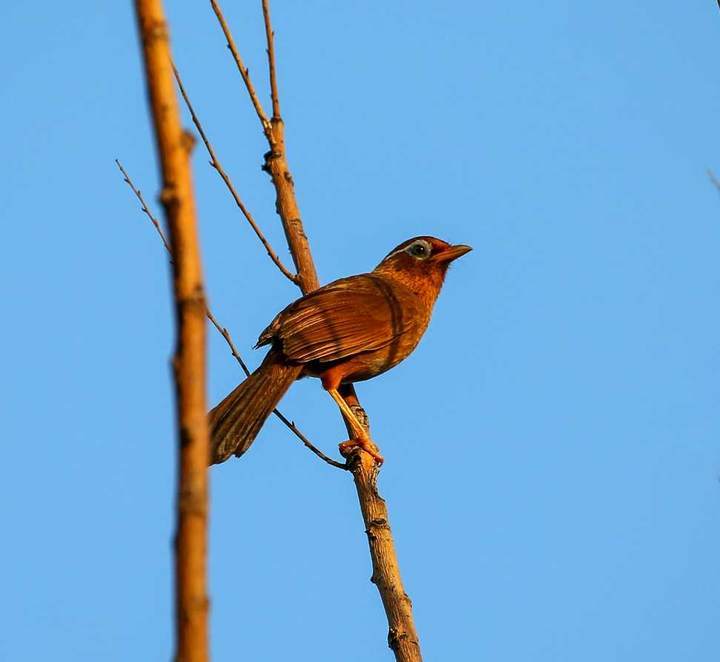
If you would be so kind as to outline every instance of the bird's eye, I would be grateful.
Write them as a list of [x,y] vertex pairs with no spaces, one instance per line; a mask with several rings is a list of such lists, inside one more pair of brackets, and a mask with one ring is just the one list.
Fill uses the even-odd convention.
[[417,241],[410,245],[407,250],[410,255],[417,258],[422,259],[427,258],[430,254],[430,247],[427,242],[421,241]]

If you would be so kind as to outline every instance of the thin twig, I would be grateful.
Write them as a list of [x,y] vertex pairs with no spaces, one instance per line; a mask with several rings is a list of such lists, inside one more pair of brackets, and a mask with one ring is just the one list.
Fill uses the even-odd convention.
[[270,15],[269,0],[262,0],[262,4],[263,14],[266,36],[267,47],[266,51],[268,59],[269,76],[270,82],[273,113],[272,121],[275,122],[281,121],[278,87],[277,82],[275,57],[274,42],[274,32],[272,28]]
[[269,143],[274,146],[274,140],[271,123],[265,112],[259,99],[249,75],[249,71],[243,62],[221,9],[216,0],[209,0],[212,8],[219,22],[227,41],[227,45],[232,55],[241,76],[244,82],[254,108],[262,125],[263,131]]
[[345,470],[349,470],[349,466],[345,463],[341,463],[334,460],[326,455],[312,444],[302,432],[297,428],[296,424],[285,417],[279,410],[275,409],[273,412],[296,436],[307,448],[327,463],[337,468]]
[[[278,409],[274,409],[273,414],[286,425],[291,432],[312,452],[327,463],[335,467],[346,470],[348,465],[334,460],[325,454],[311,443],[294,422],[289,419]],[[129,175],[117,158],[115,162],[122,173],[125,181],[141,203],[143,211],[156,229],[169,255],[170,262],[172,262],[172,255],[169,245],[157,220],[148,207],[139,189],[135,187]],[[206,305],[206,316],[227,343],[232,355],[236,360],[246,376],[250,376],[250,371],[240,354],[227,328],[221,325],[208,306]]]
[[229,347],[232,355],[236,360],[247,377],[250,376],[250,371],[238,351],[227,328],[221,325],[208,306],[206,313],[207,317],[213,325],[225,340]]
[[142,211],[145,213],[155,228],[161,239],[163,244],[168,252],[171,253],[171,249],[158,221],[150,211],[143,196],[141,191],[135,187],[127,173],[118,159],[114,159],[123,176],[125,181],[131,189],[140,202]]
[[249,211],[240,198],[230,178],[219,161],[215,151],[205,132],[190,100],[176,66],[173,63],[173,70],[180,92],[191,115],[192,120],[196,127],[211,159],[210,163],[224,182],[235,202],[265,248],[268,255],[282,273],[293,283],[297,283],[297,276],[286,268],[262,232]]

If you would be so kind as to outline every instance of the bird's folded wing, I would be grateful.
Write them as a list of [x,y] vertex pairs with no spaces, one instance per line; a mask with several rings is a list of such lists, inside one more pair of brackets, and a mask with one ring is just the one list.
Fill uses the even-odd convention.
[[389,284],[383,279],[371,274],[366,274],[336,281],[307,295],[293,304],[280,314],[274,323],[274,337],[281,342],[284,354],[291,360],[305,363],[317,360],[327,362],[338,360],[361,352],[376,350],[388,345],[396,338],[413,327],[412,315],[407,303],[401,307]]

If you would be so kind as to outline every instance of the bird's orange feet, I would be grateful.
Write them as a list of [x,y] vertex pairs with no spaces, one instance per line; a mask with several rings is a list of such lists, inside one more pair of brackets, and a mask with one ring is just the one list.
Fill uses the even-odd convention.
[[384,458],[379,452],[378,448],[370,439],[351,439],[339,444],[339,452],[345,457],[350,454],[352,450],[359,447],[373,457],[373,458],[378,465],[382,465],[384,462]]

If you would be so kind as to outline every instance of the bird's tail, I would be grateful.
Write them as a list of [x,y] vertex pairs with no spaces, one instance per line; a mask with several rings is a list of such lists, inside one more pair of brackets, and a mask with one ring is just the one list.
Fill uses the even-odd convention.
[[287,364],[279,351],[272,348],[260,366],[244,381],[240,384],[208,413],[211,440],[210,445],[210,464],[222,463],[233,454],[240,456],[251,446],[262,426],[282,397],[299,375],[301,367]]

